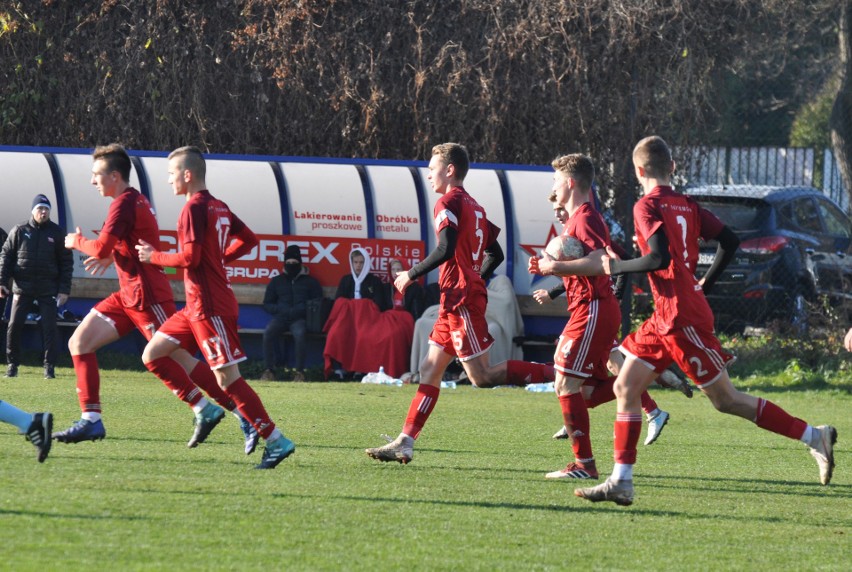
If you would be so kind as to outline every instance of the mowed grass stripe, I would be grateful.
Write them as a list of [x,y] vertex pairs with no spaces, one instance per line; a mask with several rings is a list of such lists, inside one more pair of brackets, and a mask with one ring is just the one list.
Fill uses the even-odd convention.
[[[107,437],[102,443],[55,444],[49,460],[39,466],[33,448],[9,426],[0,427],[0,527],[3,533],[2,568],[79,570],[87,568],[200,570],[223,569],[350,570],[553,570],[576,566],[613,571],[667,566],[685,570],[720,569],[845,569],[849,562],[852,510],[847,441],[852,433],[849,395],[839,391],[777,392],[768,396],[795,415],[817,423],[832,422],[839,430],[836,474],[831,487],[818,486],[816,465],[803,445],[759,430],[746,421],[716,413],[703,396],[688,400],[673,391],[655,390],[651,394],[673,417],[656,444],[640,448],[636,476],[637,496],[633,507],[588,503],[572,496],[576,482],[549,482],[542,476],[569,461],[569,443],[549,439],[562,421],[554,394],[534,394],[517,389],[477,390],[468,386],[444,391],[408,465],[380,464],[366,457],[363,448],[383,443],[380,433],[397,434],[416,388],[316,383],[252,383],[283,430],[298,445],[295,455],[273,471],[253,471],[261,450],[246,458],[237,422],[229,415],[204,444],[190,451],[185,445],[192,431],[192,413],[147,372],[103,371],[102,397]],[[71,369],[59,368],[56,380],[41,380],[40,368],[22,367],[19,379],[0,379],[0,398],[26,409],[52,411],[61,430],[79,416]],[[593,443],[602,474],[611,470],[613,403],[591,411]]]

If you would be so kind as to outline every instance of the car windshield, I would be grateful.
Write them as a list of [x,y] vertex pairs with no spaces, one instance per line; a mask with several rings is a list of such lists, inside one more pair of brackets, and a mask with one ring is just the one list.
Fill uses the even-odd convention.
[[759,229],[766,215],[767,206],[764,202],[745,199],[735,199],[731,200],[717,197],[693,197],[699,202],[701,206],[716,215],[723,223],[736,232],[745,232]]

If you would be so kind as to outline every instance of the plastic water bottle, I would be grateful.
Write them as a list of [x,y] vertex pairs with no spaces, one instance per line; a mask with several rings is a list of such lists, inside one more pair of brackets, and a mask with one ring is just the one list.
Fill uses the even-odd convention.
[[402,380],[393,378],[385,373],[383,366],[380,366],[378,373],[369,373],[362,379],[361,383],[388,385],[400,386],[403,384]]
[[527,385],[525,389],[532,392],[555,392],[554,383],[550,381],[549,383],[545,383],[531,384]]
[[441,389],[456,389],[457,385],[455,381],[442,381],[440,385]]

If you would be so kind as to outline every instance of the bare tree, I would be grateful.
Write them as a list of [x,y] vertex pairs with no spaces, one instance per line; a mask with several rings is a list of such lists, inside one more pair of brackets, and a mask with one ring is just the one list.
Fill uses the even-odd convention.
[[833,148],[844,186],[852,200],[852,38],[850,34],[852,30],[852,0],[842,0],[839,19],[838,34],[840,69],[841,79],[840,86],[833,105],[830,118],[831,139]]

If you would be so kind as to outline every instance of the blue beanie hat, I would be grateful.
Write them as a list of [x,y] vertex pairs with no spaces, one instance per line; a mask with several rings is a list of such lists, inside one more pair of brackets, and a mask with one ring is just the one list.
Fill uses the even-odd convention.
[[32,207],[33,212],[37,207],[45,207],[49,210],[52,208],[49,199],[43,194],[37,194],[33,200]]

